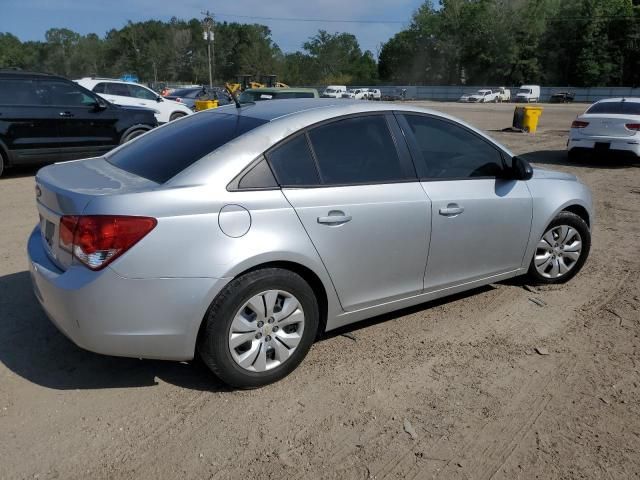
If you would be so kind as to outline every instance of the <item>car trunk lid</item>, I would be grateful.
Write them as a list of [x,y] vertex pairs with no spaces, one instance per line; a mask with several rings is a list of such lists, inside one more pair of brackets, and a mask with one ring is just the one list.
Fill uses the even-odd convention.
[[129,193],[155,188],[158,184],[115,167],[101,158],[67,162],[51,165],[40,170],[36,176],[36,197],[43,245],[50,259],[63,271],[72,264],[72,254],[60,247],[59,242],[60,219],[65,215],[81,215],[91,200],[99,196]]
[[592,136],[617,137],[625,137],[635,135],[637,131],[626,129],[625,124],[638,123],[638,119],[624,115],[614,115],[610,114],[604,115],[590,114],[592,115],[584,115],[578,118],[579,121],[589,122],[589,124],[580,130],[583,135]]

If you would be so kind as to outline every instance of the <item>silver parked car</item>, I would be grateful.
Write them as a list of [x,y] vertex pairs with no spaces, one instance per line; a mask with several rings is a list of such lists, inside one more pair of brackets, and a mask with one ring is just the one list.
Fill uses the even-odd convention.
[[79,346],[103,354],[188,361],[197,353],[223,381],[238,387],[257,387],[283,378],[301,362],[318,334],[370,317],[526,273],[539,283],[561,283],[578,273],[589,253],[593,203],[588,188],[570,174],[535,169],[474,128],[443,114],[413,106],[317,99],[267,102],[207,110],[160,127],[98,158],[57,164],[41,169],[35,180],[40,222],[27,242],[35,294],[53,322]]

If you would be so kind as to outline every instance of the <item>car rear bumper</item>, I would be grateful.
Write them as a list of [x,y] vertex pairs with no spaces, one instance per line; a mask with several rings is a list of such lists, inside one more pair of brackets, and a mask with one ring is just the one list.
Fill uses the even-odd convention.
[[580,150],[597,151],[600,149],[611,152],[633,154],[640,157],[640,141],[635,136],[631,137],[610,137],[601,136],[597,137],[570,137],[567,146],[567,151]]
[[29,265],[34,292],[47,315],[60,331],[80,347],[101,354],[129,357],[175,360],[188,360],[193,358],[196,340],[200,324],[210,303],[227,281],[223,279],[190,278],[135,279],[122,277],[108,267],[98,273],[78,265],[62,271],[52,263],[44,249],[38,226],[29,237],[28,246]]

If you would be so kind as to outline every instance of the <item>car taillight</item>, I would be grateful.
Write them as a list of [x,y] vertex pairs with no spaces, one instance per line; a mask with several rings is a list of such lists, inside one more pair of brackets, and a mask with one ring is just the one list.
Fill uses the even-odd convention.
[[182,103],[182,99],[179,97],[178,96],[175,100],[176,102],[181,103]]
[[572,128],[584,128],[588,126],[589,124],[589,122],[588,122],[576,120],[572,122],[571,127]]
[[100,270],[106,266],[128,250],[152,230],[157,224],[157,219],[148,217],[99,215],[92,216],[63,216],[60,221],[59,238],[60,247],[73,253],[74,257],[92,270]]
[[631,124],[626,124],[625,127],[629,130],[636,131],[640,131],[640,123],[629,123]]

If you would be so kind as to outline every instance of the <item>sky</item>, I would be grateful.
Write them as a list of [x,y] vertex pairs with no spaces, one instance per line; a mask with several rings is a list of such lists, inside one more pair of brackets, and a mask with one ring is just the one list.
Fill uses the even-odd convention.
[[[271,29],[273,38],[283,51],[288,52],[299,50],[307,39],[321,29],[331,32],[347,32],[356,35],[362,50],[370,50],[376,55],[380,44],[408,25],[412,14],[425,0],[239,0],[223,2],[215,2],[208,0],[0,0],[0,32],[10,32],[22,40],[44,40],[44,33],[50,28],[68,28],[82,34],[95,33],[102,37],[110,28],[121,28],[129,20],[136,22],[153,19],[167,20],[174,16],[182,19],[199,18],[202,11],[208,9],[215,15],[216,21],[235,21],[243,23],[258,23],[268,25]],[[272,20],[243,18],[244,16],[310,19],[315,21]],[[360,21],[365,20],[377,23],[366,23],[328,22],[324,20]]]

